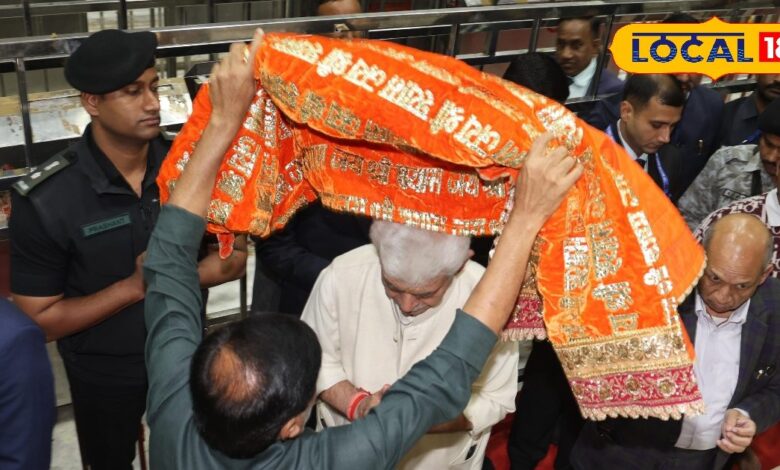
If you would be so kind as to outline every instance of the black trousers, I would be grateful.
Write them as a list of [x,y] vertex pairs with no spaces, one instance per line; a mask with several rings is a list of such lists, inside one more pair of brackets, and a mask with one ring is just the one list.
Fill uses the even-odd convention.
[[130,470],[136,453],[136,443],[138,438],[142,416],[146,405],[146,386],[111,386],[82,380],[68,369],[68,376],[80,449],[84,467],[93,470]]
[[588,422],[583,428],[571,454],[572,463],[577,470],[596,470],[609,469],[632,470],[710,470],[723,467],[716,465],[718,454],[718,448],[704,451],[688,450],[673,448],[663,450],[650,447],[627,446],[616,443],[613,437],[599,431],[598,424],[594,422]]
[[546,455],[557,428],[558,432],[558,452],[555,463],[555,470],[570,469],[569,455],[584,422],[559,361],[549,341],[534,341],[532,350],[525,368],[523,386],[518,398],[515,417],[513,421],[508,443],[508,451],[512,470],[533,470]]

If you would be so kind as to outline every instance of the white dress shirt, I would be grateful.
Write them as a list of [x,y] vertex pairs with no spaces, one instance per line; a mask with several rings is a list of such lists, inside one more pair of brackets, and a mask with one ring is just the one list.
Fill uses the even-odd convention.
[[638,156],[630,146],[622,133],[621,126],[621,119],[619,119],[615,126],[617,129],[619,139],[623,147],[629,156],[635,161],[640,164],[645,170],[647,172],[649,156],[646,152]]
[[778,189],[776,188],[767,193],[764,209],[765,213],[763,219],[768,226],[772,227],[776,227],[780,226],[780,202],[778,199]]
[[568,77],[572,80],[569,86],[569,98],[579,98],[585,96],[595,73],[597,62],[595,56],[586,67],[580,73],[573,77]]
[[742,327],[746,320],[750,303],[750,299],[735,310],[728,319],[724,321],[713,317],[707,313],[703,301],[697,291],[695,295],[695,313],[697,317],[696,335],[694,341],[696,357],[694,364],[694,373],[705,403],[705,412],[701,416],[684,416],[681,433],[675,446],[679,448],[697,450],[706,450],[714,448],[721,436],[721,429],[725,414],[737,384],[739,371]]
[[[344,380],[372,392],[379,390],[384,384],[393,384],[418,362],[429,355],[439,344],[454,321],[456,309],[462,307],[484,272],[484,268],[470,260],[454,278],[440,304],[413,318],[403,316],[387,296],[381,280],[381,266],[374,246],[369,244],[339,256],[320,274],[302,314],[302,320],[311,326],[317,335],[322,348],[322,363],[317,382],[317,394]],[[422,469],[481,470],[491,427],[514,410],[514,402],[517,391],[518,347],[516,342],[498,342],[480,375],[472,386],[472,396],[463,413],[473,426],[471,431],[434,434],[425,434],[396,467],[401,470]],[[337,411],[321,401],[317,405],[318,419],[329,427],[347,424],[347,420]]]

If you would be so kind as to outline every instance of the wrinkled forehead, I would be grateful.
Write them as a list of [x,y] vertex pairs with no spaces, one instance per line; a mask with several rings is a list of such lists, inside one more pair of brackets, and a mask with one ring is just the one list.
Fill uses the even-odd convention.
[[431,294],[441,289],[448,284],[452,277],[453,276],[442,275],[435,277],[435,278],[421,283],[413,284],[403,279],[394,278],[386,274],[382,270],[382,281],[385,286],[391,290],[397,292],[401,292],[416,295]]

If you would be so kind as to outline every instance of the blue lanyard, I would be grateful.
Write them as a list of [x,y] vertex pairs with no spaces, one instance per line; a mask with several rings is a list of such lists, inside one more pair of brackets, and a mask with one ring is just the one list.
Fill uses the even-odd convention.
[[[663,166],[658,152],[656,152],[650,156],[654,158],[655,162],[661,181],[662,190],[667,197],[671,198],[670,189],[670,184],[668,176]],[[611,125],[607,127],[605,132],[614,142],[619,143],[617,139]]]
[[740,143],[740,145],[751,144],[756,144],[758,141],[761,135],[761,130],[757,130],[749,136]]

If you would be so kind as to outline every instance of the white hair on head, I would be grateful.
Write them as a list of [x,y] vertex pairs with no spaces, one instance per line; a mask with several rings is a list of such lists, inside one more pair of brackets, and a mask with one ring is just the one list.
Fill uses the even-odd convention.
[[370,228],[370,238],[379,255],[383,273],[387,276],[413,286],[423,285],[441,276],[453,276],[458,272],[469,257],[470,238],[429,231],[387,221],[375,220]]

